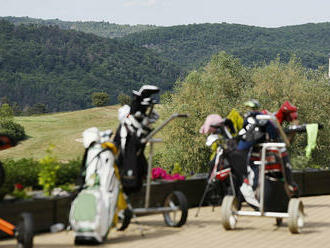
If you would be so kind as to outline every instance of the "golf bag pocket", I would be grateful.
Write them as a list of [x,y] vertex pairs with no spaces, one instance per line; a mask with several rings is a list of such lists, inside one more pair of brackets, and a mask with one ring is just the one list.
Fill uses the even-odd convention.
[[91,187],[81,191],[72,203],[70,213],[69,219],[71,227],[75,231],[75,235],[78,236],[92,237],[98,242],[102,242],[108,230],[108,219],[109,213],[107,213],[107,209],[104,196],[105,192],[103,192],[97,187]]

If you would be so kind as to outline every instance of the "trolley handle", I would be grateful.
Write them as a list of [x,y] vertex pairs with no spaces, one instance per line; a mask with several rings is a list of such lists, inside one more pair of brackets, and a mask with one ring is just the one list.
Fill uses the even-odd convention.
[[[306,132],[306,126],[309,124],[302,124],[300,125],[289,125],[285,130],[286,133],[294,133],[292,132],[298,133],[302,133]],[[318,124],[318,129],[323,129],[324,127],[324,125],[320,123],[315,123]]]
[[187,114],[176,114],[175,113],[176,117],[181,118],[187,118],[190,116]]
[[141,143],[145,144],[149,142],[153,136],[157,133],[163,128],[171,121],[176,118],[186,118],[190,116],[188,114],[184,114],[174,113],[158,127],[152,131],[149,135],[141,140]]

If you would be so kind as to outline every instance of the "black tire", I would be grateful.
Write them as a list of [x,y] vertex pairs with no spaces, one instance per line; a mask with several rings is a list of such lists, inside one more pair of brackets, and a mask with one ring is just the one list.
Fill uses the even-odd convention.
[[77,236],[76,236],[74,240],[74,245],[80,246],[81,245],[85,245],[89,246],[94,245],[99,245],[103,242],[100,242],[94,238],[93,237]]
[[221,205],[223,199],[227,192],[226,193],[226,188],[223,182],[218,180],[211,184],[206,194],[203,206],[217,206]]
[[2,162],[0,162],[0,188],[2,186],[5,180],[5,172]]
[[118,231],[124,231],[129,225],[133,216],[133,212],[129,209],[128,208],[124,210],[124,215],[122,220],[121,221],[121,225],[119,229],[118,227]]
[[[164,207],[174,207],[174,206],[179,208],[179,210],[170,212],[167,212],[163,213],[164,220],[166,225],[172,227],[180,227],[185,224],[187,219],[188,213],[188,205],[187,200],[185,196],[182,192],[178,191],[174,191],[167,196],[164,203]],[[179,219],[176,218],[177,212],[181,212],[179,213],[181,214]]]
[[16,229],[18,234],[17,233],[18,248],[32,248],[33,246],[34,228],[34,224],[32,215],[29,213],[22,213],[20,217],[20,220]]
[[280,227],[281,225],[282,227],[283,222],[283,218],[276,218],[276,226]]

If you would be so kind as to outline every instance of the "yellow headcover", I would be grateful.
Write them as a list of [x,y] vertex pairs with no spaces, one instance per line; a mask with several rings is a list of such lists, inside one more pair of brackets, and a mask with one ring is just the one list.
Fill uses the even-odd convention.
[[236,136],[241,129],[242,129],[244,120],[242,116],[240,114],[236,109],[232,109],[231,111],[226,118],[230,119],[232,121],[236,131],[234,134],[231,135]]

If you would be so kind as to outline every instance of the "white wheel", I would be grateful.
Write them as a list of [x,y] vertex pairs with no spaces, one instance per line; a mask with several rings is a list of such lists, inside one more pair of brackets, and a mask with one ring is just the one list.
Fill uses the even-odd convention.
[[238,209],[238,202],[237,198],[233,196],[228,195],[224,197],[222,204],[221,212],[222,216],[222,224],[225,230],[231,230],[235,229],[237,221],[237,214],[236,216],[233,212],[237,211]]
[[288,226],[291,233],[296,234],[301,232],[304,225],[304,218],[303,203],[297,198],[292,198],[289,202],[288,211],[289,215],[288,222]]

